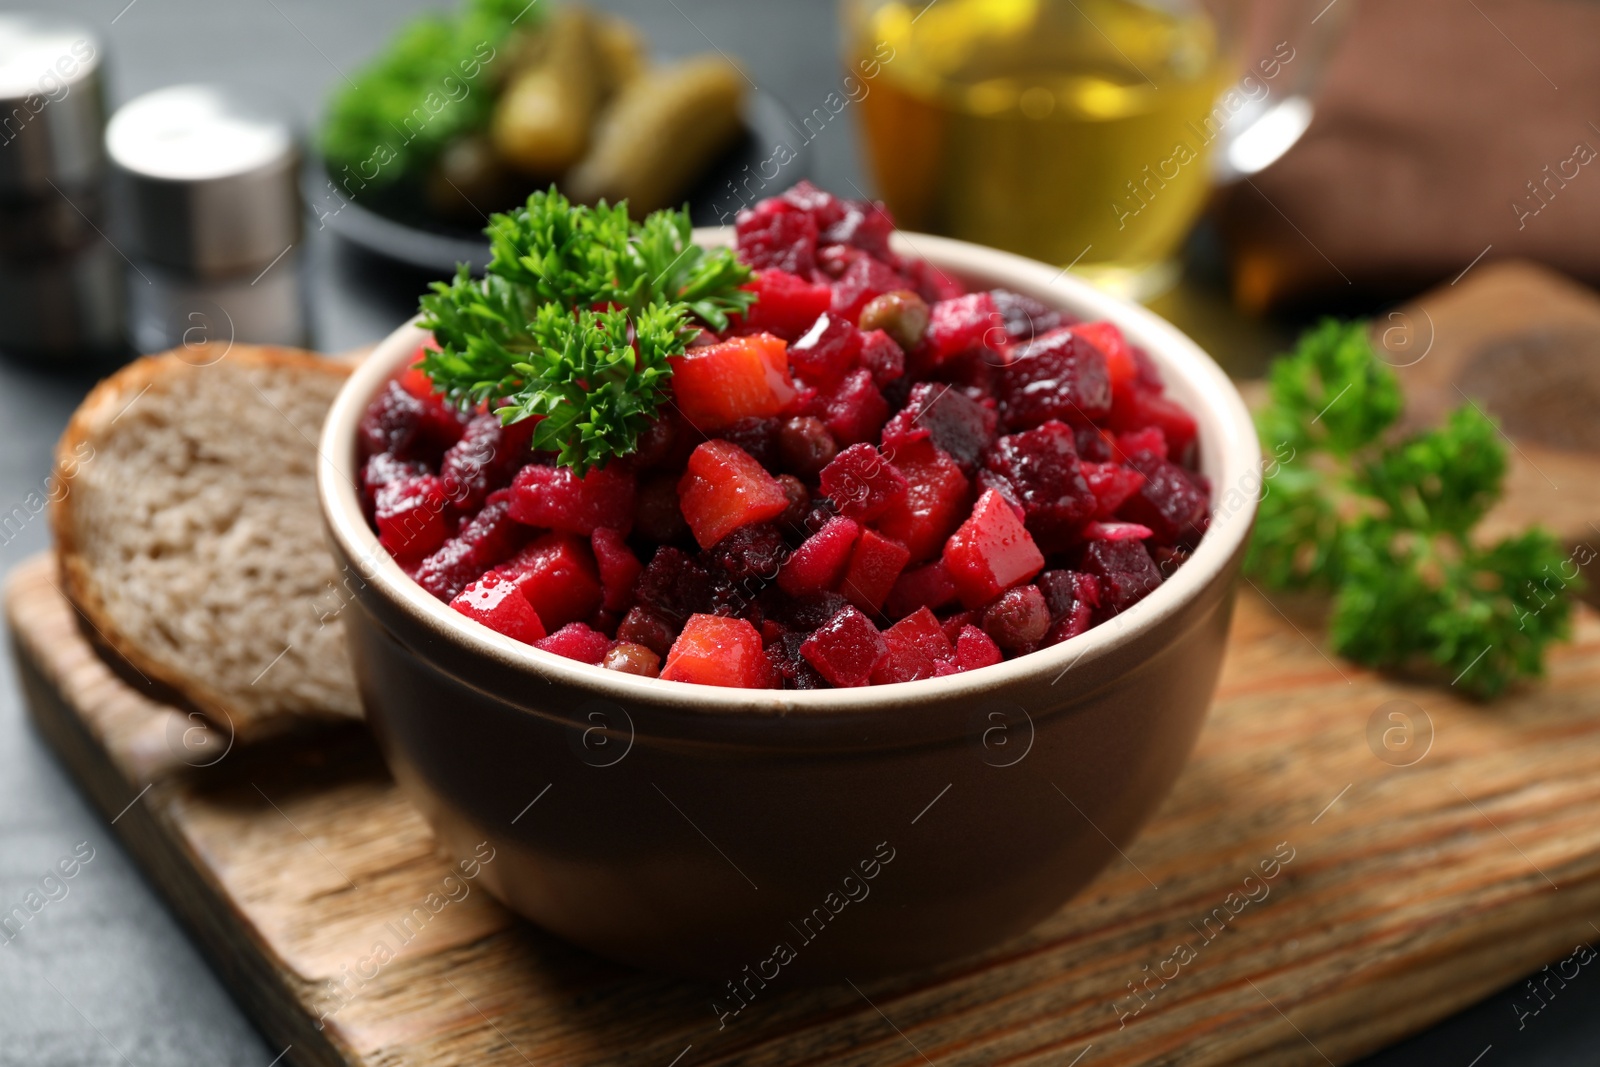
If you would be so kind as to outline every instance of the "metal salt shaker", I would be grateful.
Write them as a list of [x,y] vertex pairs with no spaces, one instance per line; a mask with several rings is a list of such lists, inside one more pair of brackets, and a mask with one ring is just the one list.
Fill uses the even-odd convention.
[[124,356],[121,257],[105,236],[104,180],[106,171],[102,142],[105,113],[101,42],[85,27],[52,15],[0,13],[0,354],[51,364],[98,363]]
[[180,85],[152,92],[127,103],[114,114],[104,136],[133,270],[128,275],[131,341],[138,350],[194,349],[207,342],[304,345],[307,333],[301,274],[301,208],[296,182],[299,156],[291,126],[270,108],[214,85]]

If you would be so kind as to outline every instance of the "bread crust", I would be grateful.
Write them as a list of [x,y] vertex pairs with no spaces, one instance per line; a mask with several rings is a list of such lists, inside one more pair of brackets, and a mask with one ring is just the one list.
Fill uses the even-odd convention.
[[65,491],[52,496],[48,514],[63,593],[89,625],[99,643],[149,679],[181,696],[214,724],[245,740],[292,730],[295,719],[345,719],[336,713],[273,716],[267,719],[240,713],[221,693],[148,654],[135,636],[125,633],[113,622],[84,553],[75,519],[71,483],[81,462],[85,444],[95,451],[119,415],[144,392],[178,376],[199,373],[224,358],[241,364],[320,375],[342,381],[356,365],[352,359],[318,355],[301,349],[235,343],[228,346],[210,345],[141,357],[99,382],[75,411],[56,446],[51,474]]

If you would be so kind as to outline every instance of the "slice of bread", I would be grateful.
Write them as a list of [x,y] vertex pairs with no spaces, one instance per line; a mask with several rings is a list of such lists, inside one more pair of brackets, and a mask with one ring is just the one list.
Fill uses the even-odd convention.
[[360,712],[341,625],[328,605],[336,571],[323,537],[315,484],[321,423],[351,364],[296,350],[234,344],[229,350],[198,348],[138,360],[96,386],[75,414],[58,445],[51,517],[64,589],[94,635],[143,676],[176,692],[219,727],[240,738],[281,733],[308,719],[354,719]]

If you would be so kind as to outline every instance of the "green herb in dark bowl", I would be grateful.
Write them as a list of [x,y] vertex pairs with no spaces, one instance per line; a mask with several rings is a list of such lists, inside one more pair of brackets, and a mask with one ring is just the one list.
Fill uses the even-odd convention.
[[543,5],[522,0],[467,0],[454,15],[428,14],[408,22],[378,57],[360,69],[331,99],[318,141],[330,177],[347,195],[384,190],[420,173],[457,137],[487,128],[494,106],[494,68],[513,33],[533,29],[542,18]]

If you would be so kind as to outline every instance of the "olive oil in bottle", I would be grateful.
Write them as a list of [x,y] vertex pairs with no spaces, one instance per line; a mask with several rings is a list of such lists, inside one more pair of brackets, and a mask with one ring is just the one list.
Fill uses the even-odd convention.
[[880,190],[900,225],[991,245],[1100,276],[1107,285],[1143,297],[1162,287],[1165,269],[1203,205],[1209,181],[1208,146],[1218,132],[1213,106],[1225,78],[1213,23],[1198,5],[1170,0],[892,0],[855,5],[851,25],[853,59],[891,54],[862,103],[863,127]]

